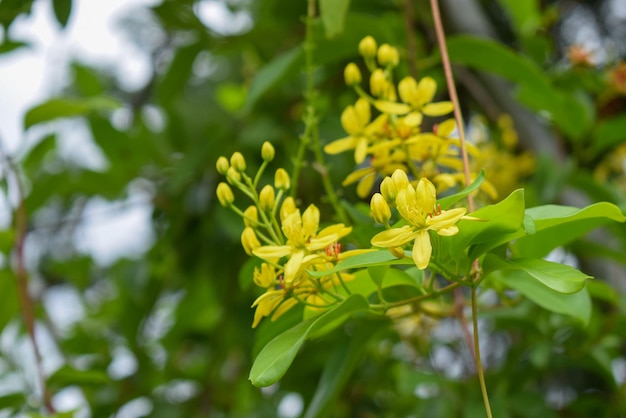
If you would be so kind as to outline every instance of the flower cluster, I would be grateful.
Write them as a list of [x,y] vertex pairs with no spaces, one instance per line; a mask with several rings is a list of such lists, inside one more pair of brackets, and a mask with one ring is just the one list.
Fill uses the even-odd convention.
[[[320,211],[315,205],[309,205],[302,213],[292,196],[284,196],[290,187],[290,177],[286,170],[280,168],[275,171],[274,185],[265,185],[258,191],[263,171],[274,156],[274,150],[270,142],[264,142],[262,149],[263,163],[254,177],[246,175],[246,164],[242,155],[236,151],[229,159],[220,156],[216,165],[218,172],[226,176],[227,182],[219,183],[216,191],[218,199],[223,206],[231,209],[242,217],[245,226],[241,235],[241,243],[247,254],[260,258],[263,262],[254,270],[254,283],[264,289],[264,293],[255,300],[252,306],[256,308],[253,327],[257,326],[262,318],[271,315],[273,320],[300,302],[310,309],[318,310],[332,306],[343,298],[333,290],[351,279],[351,275],[336,273],[330,276],[314,277],[308,271],[326,271],[331,269],[337,261],[355,253],[349,251],[341,253],[339,241],[351,232],[351,228],[342,224],[336,224],[320,229]],[[231,186],[236,187],[254,203],[243,210],[235,205],[235,198]]]
[[[395,85],[392,72],[399,62],[399,54],[396,48],[386,44],[378,46],[372,36],[367,36],[359,43],[359,50],[370,73],[368,94],[361,86],[362,76],[359,67],[353,62],[345,67],[344,77],[347,85],[351,86],[359,96],[358,100],[344,110],[341,116],[341,123],[348,136],[327,144],[324,149],[327,154],[336,154],[353,149],[355,162],[361,165],[342,182],[344,186],[357,183],[357,194],[361,197],[368,197],[379,177],[391,175],[397,169],[410,173],[416,178],[427,178],[436,183],[440,191],[462,184],[462,177],[448,175],[462,170],[459,139],[449,137],[457,130],[454,120],[448,118],[427,132],[424,122],[424,116],[438,117],[450,114],[454,110],[451,101],[433,102],[438,86],[432,77],[423,77],[419,81],[408,75]],[[469,152],[474,154],[478,152],[470,143]],[[372,107],[379,113],[377,117],[372,116]]]
[[[391,177],[386,177],[381,184],[381,192],[373,195],[370,205],[372,217],[378,222],[386,225],[388,229],[377,234],[371,240],[372,245],[379,247],[385,247],[397,253],[403,254],[402,247],[406,244],[412,243],[412,257],[417,267],[422,270],[429,266],[432,252],[430,230],[441,236],[450,236],[458,233],[458,228],[456,224],[466,213],[466,208],[458,208],[447,210],[443,210],[436,205],[436,191],[434,185],[426,178],[419,179],[415,187],[411,184],[405,172],[401,170],[396,170]],[[406,221],[406,225],[396,228],[389,228],[389,222],[391,215],[390,204],[396,207],[398,213]]]

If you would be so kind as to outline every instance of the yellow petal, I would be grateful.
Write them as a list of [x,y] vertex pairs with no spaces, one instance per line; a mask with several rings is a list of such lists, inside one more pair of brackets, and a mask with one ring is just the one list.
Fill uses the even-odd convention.
[[367,198],[373,188],[376,177],[376,173],[372,173],[362,178],[358,184],[356,191],[357,195],[361,198]]
[[349,234],[352,230],[352,227],[346,226],[340,222],[339,224],[335,224],[328,226],[324,228],[318,233],[317,237],[321,237],[329,235],[336,235],[339,240]]
[[363,162],[367,156],[367,152],[368,142],[366,137],[362,136],[360,136],[357,141],[356,144],[354,158],[355,156],[355,161],[358,165],[359,164]]
[[359,98],[354,106],[358,119],[361,128],[369,124],[371,116],[371,110],[370,104],[368,100],[363,98]]
[[254,255],[262,259],[270,261],[276,260],[287,255],[291,252],[291,246],[263,246],[251,251]]
[[437,130],[437,135],[443,137],[448,137],[456,128],[456,123],[454,119],[447,119],[438,125]]
[[437,230],[437,234],[443,236],[452,236],[457,234],[459,230],[458,226],[454,225],[448,227]]
[[294,298],[290,298],[286,300],[274,311],[274,313],[271,318],[271,321],[274,321],[294,306],[299,302]]
[[428,266],[430,259],[432,251],[432,246],[430,241],[430,237],[427,231],[423,230],[418,232],[417,237],[416,235],[412,252],[412,256],[415,263],[418,268],[422,270]]
[[341,118],[341,122],[342,126],[347,133],[351,135],[356,135],[360,132],[362,127],[359,122],[358,114],[353,106],[348,106],[342,113]]
[[415,237],[416,233],[410,225],[406,225],[400,228],[394,228],[380,232],[371,239],[371,244],[378,247],[399,247],[409,242]]
[[403,103],[399,103],[387,101],[377,100],[374,104],[377,109],[382,112],[392,114],[399,115],[403,115],[411,111],[411,107],[408,105]]
[[429,116],[442,116],[451,113],[454,109],[452,102],[446,101],[445,102],[429,103],[423,106],[422,111],[425,114]]
[[315,235],[319,226],[320,210],[314,205],[312,204],[307,207],[302,216],[302,232],[304,236],[304,241],[310,237]]
[[334,243],[338,241],[338,236],[334,234],[329,234],[331,235],[327,235],[319,237],[311,238],[310,242],[306,246],[307,250],[312,251],[316,251],[325,248]]
[[399,82],[398,87],[398,92],[400,97],[403,102],[409,104],[415,97],[417,93],[417,83],[413,77],[407,76]]
[[356,182],[368,175],[375,172],[375,170],[371,167],[366,167],[368,168],[364,168],[356,170],[347,176],[342,183],[343,186],[347,186]]
[[423,77],[419,82],[417,87],[417,91],[416,95],[418,99],[416,105],[421,106],[427,103],[431,102],[435,94],[437,85],[435,81],[430,77]]
[[455,208],[448,210],[444,211],[440,214],[427,218],[427,225],[432,229],[438,231],[452,226],[458,222],[466,213],[466,208]]
[[284,266],[284,281],[287,286],[291,286],[293,282],[296,278],[304,257],[304,251],[298,251],[293,253],[287,262]]
[[404,118],[404,124],[410,127],[414,127],[419,126],[422,122],[423,118],[422,113],[415,111],[410,113]]
[[426,214],[430,213],[434,210],[436,202],[436,190],[433,184],[426,178],[421,178],[416,188],[417,199],[422,213]]
[[328,144],[324,147],[324,151],[328,154],[333,154],[331,155],[337,154],[343,152],[347,150],[354,149],[356,144],[356,138],[351,136],[336,140]]

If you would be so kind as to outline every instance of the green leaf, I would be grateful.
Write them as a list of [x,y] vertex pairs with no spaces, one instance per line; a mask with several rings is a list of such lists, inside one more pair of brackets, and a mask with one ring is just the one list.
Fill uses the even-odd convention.
[[350,4],[350,0],[321,0],[319,1],[321,19],[326,33],[326,38],[331,38],[343,32],[345,18]]
[[521,270],[544,285],[555,291],[568,294],[577,292],[584,288],[586,280],[593,278],[570,266],[541,259],[526,259],[504,260],[492,254],[488,254],[483,261],[483,268],[486,273],[498,270]]
[[254,385],[260,387],[268,386],[278,381],[287,371],[305,340],[320,335],[320,331],[329,332],[331,326],[335,327],[340,325],[350,315],[356,312],[368,310],[369,305],[362,295],[352,295],[335,308],[317,317],[304,321],[273,339],[264,347],[256,358],[250,372],[249,378]]
[[95,370],[79,370],[67,365],[65,365],[52,374],[48,379],[48,385],[58,388],[62,388],[71,385],[77,385],[81,386],[90,385],[98,385],[110,383],[110,379],[105,371]]
[[446,210],[459,201],[464,198],[472,192],[478,189],[485,179],[484,169],[481,171],[475,180],[467,187],[458,193],[439,199],[437,202],[441,207],[442,209]]
[[540,306],[549,311],[570,316],[579,320],[586,326],[591,318],[591,299],[585,287],[577,293],[566,294],[555,291],[547,287],[523,270],[499,270],[491,273],[484,278],[487,280],[494,280],[503,284],[508,287],[516,290]]
[[350,269],[386,265],[409,265],[414,264],[413,260],[409,257],[400,259],[387,250],[373,250],[373,251],[352,256],[336,264],[332,269],[321,271],[315,271],[309,270],[308,273],[314,277],[321,277],[345,270]]
[[[421,290],[423,285],[423,271],[416,268],[412,269],[401,270],[397,268],[388,268],[386,271],[381,283],[381,289],[391,288],[397,286],[409,286]],[[378,287],[367,270],[360,270],[354,274],[354,280],[346,282],[346,285],[351,292],[365,296],[366,298],[378,291]]]
[[19,315],[19,308],[17,296],[17,280],[13,272],[8,269],[2,269],[0,272],[0,330],[4,328],[10,321]]
[[461,254],[470,246],[476,246],[469,251],[469,259],[475,259],[488,250],[500,244],[500,239],[510,233],[520,230],[524,219],[524,191],[520,189],[511,193],[507,198],[496,204],[484,207],[468,215],[481,220],[462,220],[458,222],[459,233],[447,240],[442,239],[442,243],[449,242],[449,251],[453,254]]
[[11,52],[15,50],[29,45],[28,43],[21,41],[14,41],[7,39],[5,39],[0,45],[0,54]]
[[7,254],[12,250],[14,244],[15,238],[15,231],[12,229],[8,229],[6,230],[0,230],[0,252]]
[[537,0],[526,0],[522,1],[516,0],[499,0],[500,3],[507,12],[510,17],[517,32],[521,34],[533,34],[539,25],[540,23],[540,12],[538,2]]
[[377,286],[381,286],[384,278],[388,271],[389,267],[388,265],[381,265],[379,266],[372,266],[367,268],[368,273],[371,279]]
[[4,410],[9,408],[16,409],[23,407],[26,403],[25,394],[20,392],[21,393],[11,393],[0,396],[0,410]]
[[108,97],[100,96],[83,99],[69,98],[59,98],[51,99],[30,109],[26,114],[24,120],[24,129],[27,129],[34,125],[60,118],[83,116],[93,111],[109,111],[117,108],[121,105],[118,101]]
[[263,67],[256,75],[253,80],[247,95],[245,109],[249,111],[263,95],[280,83],[291,72],[298,68],[303,58],[303,51],[302,47],[298,46],[276,58]]
[[327,416],[330,407],[338,395],[356,366],[364,351],[367,346],[367,342],[375,335],[377,330],[388,324],[388,321],[376,321],[369,320],[358,322],[351,330],[351,335],[344,338],[344,341],[340,341],[329,355],[321,376],[311,403],[307,409],[304,418],[314,418]]
[[528,209],[525,214],[533,220],[536,232],[532,235],[521,236],[512,246],[516,257],[533,258],[543,257],[556,247],[566,244],[582,236],[592,229],[613,221],[624,222],[626,218],[618,207],[608,202],[600,202],[581,209],[573,207],[553,205],[546,205]]
[[591,148],[596,155],[606,151],[619,144],[626,142],[626,114],[621,113],[616,116],[603,120],[599,121],[592,133]]
[[73,0],[53,0],[53,8],[55,16],[57,20],[63,28],[67,25],[70,15],[71,15],[72,3]]

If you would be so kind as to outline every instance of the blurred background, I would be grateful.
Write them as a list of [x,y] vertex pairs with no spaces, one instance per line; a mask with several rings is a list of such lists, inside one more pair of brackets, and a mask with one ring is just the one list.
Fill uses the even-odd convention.
[[[252,302],[261,292],[252,285],[253,263],[240,247],[241,219],[218,204],[214,189],[221,179],[214,166],[218,157],[241,151],[252,171],[261,164],[260,145],[269,140],[277,150],[274,166],[290,169],[304,126],[304,0],[2,0],[0,6],[0,138],[2,164],[0,206],[0,417],[299,417],[308,409],[331,350],[350,341],[345,329],[307,345],[281,383],[259,390],[247,381],[252,359],[276,329],[264,324],[252,331]],[[447,35],[490,39],[489,48],[477,41],[469,52],[450,49],[470,139],[482,148],[482,166],[502,198],[518,186],[527,188],[527,206],[551,203],[580,206],[605,199],[626,209],[626,5],[625,1],[445,0],[441,4]],[[625,228],[619,225],[601,230],[551,255],[596,276],[593,319],[587,328],[526,301],[508,309],[486,311],[480,329],[494,414],[499,417],[626,417],[626,319]],[[402,327],[376,333],[336,394],[330,417],[483,417],[484,413],[471,358],[456,321],[416,318]],[[426,0],[341,0],[348,9],[332,31],[318,20],[314,26],[315,98],[322,144],[344,136],[339,119],[342,109],[357,98],[343,83],[343,67],[358,58],[357,43],[367,34],[401,49],[400,74],[430,75],[438,81],[440,97],[447,97],[429,6]],[[303,204],[316,203],[326,222],[334,221],[316,169],[311,163],[303,168],[298,197]],[[331,176],[337,186],[353,168],[353,157],[348,153],[328,158]],[[37,338],[44,377],[40,379],[29,334],[30,323]],[[340,190],[340,198],[358,203],[353,185]],[[23,299],[26,275],[30,303]],[[24,306],[32,306],[32,317],[24,316]]]

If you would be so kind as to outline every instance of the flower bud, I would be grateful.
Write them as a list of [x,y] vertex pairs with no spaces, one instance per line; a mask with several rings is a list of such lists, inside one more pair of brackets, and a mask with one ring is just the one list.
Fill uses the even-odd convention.
[[244,212],[244,225],[247,227],[254,227],[258,225],[258,214],[257,207],[255,206],[249,206]]
[[285,198],[281,206],[280,211],[280,218],[281,222],[289,215],[297,210],[294,199],[290,196],[286,198]]
[[381,66],[397,66],[399,62],[399,54],[397,49],[387,44],[382,44],[378,49],[377,55],[378,61]]
[[217,161],[216,164],[216,168],[219,174],[224,175],[225,175],[228,170],[230,166],[229,162],[227,158],[223,156],[220,156]]
[[402,247],[388,247],[389,251],[396,257],[400,259],[404,258],[406,256]]
[[283,190],[288,190],[290,187],[290,177],[286,170],[282,168],[280,168],[276,170],[275,174],[274,185],[276,189]]
[[365,36],[360,42],[358,46],[358,50],[361,55],[365,58],[373,58],[376,54],[377,48],[377,44],[375,40],[372,36]]
[[262,146],[261,155],[262,153],[262,158],[264,161],[268,161],[268,162],[273,160],[275,154],[275,150],[271,143],[267,141],[265,141]]
[[243,231],[241,237],[241,242],[243,247],[245,251],[248,255],[252,255],[252,251],[261,246],[261,245],[257,237],[253,228],[251,227],[246,227]]
[[241,176],[239,172],[232,166],[230,166],[227,171],[226,174],[226,178],[228,182],[228,183],[232,184],[241,180]]
[[220,203],[223,207],[227,207],[231,206],[234,201],[234,196],[232,191],[229,185],[223,182],[220,182],[217,187],[216,192],[218,199]]
[[315,235],[319,226],[320,211],[314,204],[310,204],[307,208],[302,215],[302,231],[305,236],[310,237]]
[[409,181],[407,175],[404,171],[400,169],[396,169],[393,173],[391,178],[395,186],[397,192],[398,191],[403,190],[409,185]]
[[387,84],[388,84],[382,69],[377,69],[370,75],[370,89],[372,96],[379,97],[383,95],[387,89]]
[[274,208],[275,204],[275,195],[274,188],[269,185],[264,186],[259,195],[259,201],[261,209],[266,212],[270,212]]
[[397,194],[397,190],[393,181],[391,177],[385,177],[380,185],[380,191],[386,202],[390,203],[394,202]]
[[375,222],[382,224],[387,224],[391,217],[391,212],[389,206],[383,197],[380,193],[375,193],[372,197],[370,203],[371,215]]
[[362,80],[361,73],[357,65],[353,63],[349,63],[344,70],[344,78],[346,85],[351,86],[360,84]]
[[230,161],[231,165],[236,171],[241,172],[245,171],[246,167],[246,165],[245,160],[243,156],[240,152],[236,152],[232,154]]

